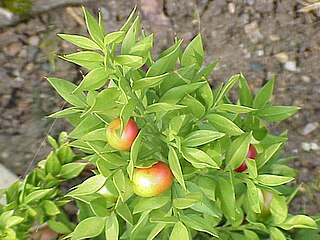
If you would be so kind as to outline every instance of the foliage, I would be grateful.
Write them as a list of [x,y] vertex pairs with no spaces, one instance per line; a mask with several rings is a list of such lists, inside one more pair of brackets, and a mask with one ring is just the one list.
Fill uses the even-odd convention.
[[[61,38],[83,49],[78,52],[65,55],[60,57],[87,69],[87,73],[78,85],[60,78],[48,78],[49,82],[70,106],[64,110],[51,114],[55,118],[66,118],[75,128],[67,135],[70,142],[49,140],[57,150],[49,154],[47,159],[39,163],[39,167],[28,175],[24,181],[13,184],[6,192],[8,203],[3,209],[0,218],[0,226],[7,239],[15,239],[14,231],[21,240],[31,224],[47,222],[53,230],[66,235],[62,239],[105,239],[109,240],[124,239],[221,239],[225,240],[258,239],[286,239],[294,228],[317,229],[317,224],[312,218],[302,215],[292,215],[288,213],[288,203],[297,192],[284,184],[293,180],[298,172],[284,164],[288,161],[279,157],[287,138],[286,132],[278,136],[271,134],[267,127],[267,122],[278,122],[286,119],[297,112],[298,108],[290,106],[275,106],[271,99],[274,86],[273,78],[253,96],[247,81],[242,74],[235,75],[212,91],[208,81],[217,61],[203,67],[204,54],[201,36],[196,36],[183,51],[182,40],[176,39],[173,45],[161,53],[156,60],[152,57],[153,35],[147,35],[140,27],[140,18],[133,12],[119,31],[106,33],[100,12],[98,21],[84,8],[85,19],[90,37],[66,34],[58,34]],[[131,181],[135,167],[146,168],[161,160],[168,164],[175,179],[170,189],[164,193],[150,198],[140,197],[133,193]],[[129,151],[116,150],[107,143],[106,129],[111,121],[118,116],[121,120],[120,135],[130,118],[134,119],[140,130]],[[86,167],[84,161],[94,165],[93,175],[64,195],[58,190],[61,183],[77,176]],[[76,223],[71,223],[61,207],[71,201],[75,201],[79,209]],[[246,158],[251,143],[257,149],[258,155],[256,159]],[[237,84],[238,99],[234,103],[228,97],[228,93]],[[99,191],[105,186],[110,187],[114,201],[107,198]],[[241,173],[234,171],[244,160],[249,169]],[[80,154],[74,154],[71,148],[80,150]],[[15,217],[15,224],[8,220]]]

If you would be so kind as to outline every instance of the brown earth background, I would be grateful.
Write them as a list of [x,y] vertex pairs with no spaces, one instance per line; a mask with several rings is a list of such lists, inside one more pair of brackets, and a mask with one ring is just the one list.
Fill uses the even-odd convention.
[[50,149],[44,139],[48,133],[55,137],[61,130],[70,130],[70,126],[61,120],[55,122],[45,116],[62,108],[63,101],[53,90],[44,77],[53,76],[77,82],[81,79],[81,68],[60,60],[56,55],[76,51],[75,47],[59,39],[56,33],[70,33],[86,35],[80,3],[90,9],[96,15],[99,9],[103,13],[107,31],[116,31],[121,25],[136,4],[142,17],[142,24],[147,32],[155,32],[155,55],[173,43],[174,37],[183,38],[185,46],[200,31],[203,38],[207,64],[216,58],[221,60],[212,77],[212,86],[226,81],[231,75],[242,72],[250,83],[251,88],[255,92],[273,76],[277,77],[274,98],[277,105],[293,105],[301,107],[299,113],[283,123],[270,125],[273,133],[280,133],[287,129],[289,133],[289,140],[285,147],[284,156],[298,156],[292,165],[301,171],[296,184],[304,183],[302,188],[303,194],[296,198],[292,205],[292,211],[318,215],[320,208],[319,162],[320,152],[319,125],[320,107],[320,11],[315,8],[307,12],[300,12],[304,5],[295,0],[240,0],[236,1],[214,0],[142,0],[138,1],[116,0],[93,1],[69,0],[34,0],[30,13],[20,17],[15,16],[3,22],[0,14],[0,161],[16,173],[21,176],[34,167],[36,163],[47,155]]

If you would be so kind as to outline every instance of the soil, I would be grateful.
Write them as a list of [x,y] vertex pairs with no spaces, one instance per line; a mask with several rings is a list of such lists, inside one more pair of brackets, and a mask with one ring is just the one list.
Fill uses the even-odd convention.
[[[293,105],[301,107],[299,113],[285,122],[271,125],[273,133],[282,133],[286,128],[289,132],[289,140],[285,148],[284,156],[298,156],[293,165],[301,171],[296,184],[304,183],[302,189],[304,193],[293,202],[293,211],[315,214],[320,212],[319,160],[320,154],[319,124],[320,102],[320,19],[315,10],[305,13],[297,11],[304,6],[295,0],[240,0],[236,1],[214,0],[142,0],[138,1],[117,0],[103,1],[98,0],[84,3],[96,15],[99,8],[104,15],[104,20],[108,31],[113,31],[119,28],[136,4],[142,15],[142,24],[147,32],[155,32],[155,55],[172,44],[175,36],[183,38],[185,45],[201,31],[206,54],[206,64],[218,58],[220,62],[212,77],[212,86],[225,81],[233,74],[241,72],[245,75],[254,91],[256,91],[273,76],[277,77],[274,100],[279,105]],[[50,148],[45,140],[47,134],[55,136],[62,130],[71,130],[70,126],[62,120],[54,121],[45,116],[62,108],[63,102],[48,84],[44,77],[53,76],[63,78],[75,82],[80,79],[82,69],[62,61],[55,55],[74,51],[77,49],[57,38],[56,33],[67,33],[86,34],[81,9],[77,4],[53,9],[33,15],[12,26],[0,28],[0,161],[22,177],[40,160],[48,154]]]

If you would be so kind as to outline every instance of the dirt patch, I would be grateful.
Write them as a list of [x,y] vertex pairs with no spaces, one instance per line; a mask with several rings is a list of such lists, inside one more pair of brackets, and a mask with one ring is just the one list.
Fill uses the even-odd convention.
[[[275,102],[280,105],[294,105],[302,108],[300,112],[284,123],[272,125],[272,132],[279,133],[288,128],[289,134],[289,141],[285,149],[284,156],[296,155],[297,159],[293,164],[301,171],[297,183],[305,182],[304,191],[311,190],[311,194],[305,194],[295,200],[294,210],[312,215],[320,211],[320,201],[318,180],[320,149],[319,129],[320,93],[320,69],[319,65],[320,47],[320,20],[314,15],[311,23],[309,15],[296,11],[303,6],[294,0],[279,1],[271,0],[260,1],[256,0],[229,1],[221,0],[201,0],[185,1],[167,0],[135,1],[113,0],[111,1],[96,1],[86,4],[95,14],[101,8],[108,31],[117,30],[137,3],[142,15],[142,22],[147,32],[154,32],[157,48],[155,54],[159,53],[163,48],[172,44],[174,36],[185,39],[184,45],[201,31],[204,43],[207,63],[219,58],[220,62],[212,78],[212,85],[225,81],[233,74],[242,72],[250,82],[252,89],[256,91],[273,76],[277,76],[275,96]],[[74,81],[78,80],[82,70],[57,58],[54,54],[71,52],[75,50],[71,45],[62,42],[56,37],[56,33],[69,33],[86,34],[80,8],[76,6],[54,9],[29,18],[23,22],[0,30],[0,160],[20,175],[24,174],[33,158],[39,160],[47,154],[50,148],[43,141],[49,130],[53,136],[69,126],[61,121],[55,122],[45,117],[50,113],[59,110],[63,104],[46,81],[44,76],[54,76]]]

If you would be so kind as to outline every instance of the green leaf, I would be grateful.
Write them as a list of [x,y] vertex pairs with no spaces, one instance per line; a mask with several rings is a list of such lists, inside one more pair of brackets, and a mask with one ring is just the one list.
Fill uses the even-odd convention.
[[129,53],[135,55],[141,56],[145,58],[150,50],[152,49],[153,45],[153,34],[149,34],[151,35],[145,37],[141,40],[133,45],[131,48]]
[[60,210],[54,202],[49,200],[46,200],[43,202],[43,206],[46,214],[50,216],[54,216],[59,214],[61,212]]
[[97,68],[102,67],[103,61],[104,61],[104,57],[101,55],[95,52],[91,51],[81,51],[79,52],[61,56],[59,57],[67,61],[74,63],[78,65],[86,68],[91,70]]
[[189,214],[191,215],[180,215],[180,218],[183,223],[189,227],[197,231],[205,232],[213,236],[218,238],[218,234],[212,226],[203,218],[199,216],[194,214]]
[[277,226],[285,230],[290,230],[294,228],[303,228],[318,229],[317,223],[311,218],[307,216],[303,215],[293,215],[295,216],[289,215],[285,222]]
[[61,169],[61,164],[57,156],[52,152],[50,152],[50,153],[46,159],[45,167],[46,173],[50,173],[53,177],[54,176],[58,175]]
[[272,95],[274,86],[274,83],[275,79],[273,78],[267,82],[258,92],[254,99],[253,104],[253,108],[260,109],[264,107],[270,99]]
[[245,228],[244,233],[244,234],[247,240],[260,240],[259,236],[253,231],[247,230]]
[[[219,60],[215,61],[208,65],[198,72],[194,78],[195,81],[199,81],[201,78],[205,78],[207,80],[210,76],[212,72],[216,66],[218,62],[218,61]],[[212,100],[213,102],[213,99]]]
[[259,175],[256,179],[258,182],[264,185],[271,186],[275,186],[282,185],[291,181],[295,179],[294,178],[285,176],[281,176],[265,174],[263,175]]
[[65,179],[71,179],[77,177],[83,170],[87,164],[88,163],[68,163],[63,165],[60,172],[60,176]]
[[198,185],[208,198],[213,201],[216,201],[215,191],[217,186],[217,182],[214,180],[208,177],[199,177],[198,180]]
[[187,240],[191,239],[189,235],[188,229],[186,227],[183,223],[179,222],[177,223],[175,223],[174,227],[171,233],[169,240],[173,240],[182,239]]
[[27,204],[31,202],[37,201],[43,198],[49,193],[53,191],[53,189],[42,189],[40,190],[36,190],[32,192],[26,196],[25,201],[24,203]]
[[101,68],[96,68],[91,71],[86,75],[78,86],[74,91],[75,92],[83,91],[88,90],[95,90],[101,88],[107,81],[110,74],[106,72],[105,67],[99,67]]
[[238,74],[233,76],[228,80],[228,82],[226,84],[217,95],[215,99],[214,100],[214,104],[215,106],[219,104],[220,102],[226,95],[231,89],[234,85],[239,79],[240,75]]
[[113,181],[118,192],[122,201],[123,202],[124,202],[129,199],[132,195],[133,194],[130,181],[129,180],[124,174],[122,171],[123,170],[120,170],[115,173],[113,177]]
[[131,67],[132,69],[136,69],[141,67],[144,63],[144,59],[143,58],[139,56],[129,55],[119,55],[115,57],[115,61],[119,64],[125,66]]
[[147,113],[151,113],[156,112],[154,113],[163,112],[168,112],[174,110],[180,109],[187,108],[187,106],[171,104],[167,103],[154,103],[154,104],[147,106],[146,111]]
[[300,109],[299,107],[287,106],[272,106],[265,108],[257,112],[256,113],[255,115],[260,118],[267,121],[274,122],[278,122],[286,119],[293,115]]
[[186,194],[184,197],[178,198],[173,199],[173,206],[178,209],[184,209],[189,208],[195,204],[197,203],[201,203],[202,201],[202,193],[198,192],[193,192]]
[[189,107],[186,109],[185,110],[192,113],[195,117],[199,119],[203,117],[205,115],[206,111],[205,107],[203,106],[201,102],[200,102],[195,98],[188,94],[182,99],[181,104]]
[[98,236],[103,230],[105,226],[105,222],[104,218],[93,216],[95,217],[89,217],[80,222],[76,227],[71,238],[71,240],[76,240],[92,238]]
[[232,170],[238,168],[242,163],[247,155],[249,150],[249,146],[252,138],[251,132],[247,133],[245,133],[242,135],[236,138],[231,144],[227,151],[226,155],[226,159],[227,167],[229,166]]
[[124,203],[121,201],[117,201],[116,207],[115,207],[117,214],[123,218],[126,222],[132,225],[133,225],[133,217],[131,211],[131,210],[126,203]]
[[283,233],[282,232],[282,231],[277,228],[273,227],[271,227],[269,228],[270,232],[270,240],[285,240],[287,239]]
[[98,23],[96,20],[87,9],[83,7],[83,10],[86,23],[87,28],[89,33],[92,38],[99,46],[103,46],[103,42],[104,36],[103,32]]
[[217,110],[220,111],[225,112],[229,112],[238,114],[247,113],[254,111],[256,110],[254,109],[249,107],[237,105],[231,104],[221,104],[217,106]]
[[167,54],[163,56],[154,63],[152,65],[149,69],[146,75],[147,77],[151,77],[160,75],[170,71],[171,70],[175,67],[176,63],[181,51],[180,47],[182,42],[182,40],[178,40],[170,49],[171,51],[167,53]]
[[147,77],[139,79],[135,81],[134,80],[133,89],[134,91],[145,88],[148,88],[155,87],[161,84],[163,80],[167,77],[169,73],[164,73],[164,74],[152,77]]
[[100,119],[93,115],[88,115],[84,120],[80,122],[80,123],[69,135],[70,138],[73,138],[78,139],[85,135],[86,134],[94,130],[101,128],[103,125],[103,124]]
[[255,179],[258,175],[257,169],[256,160],[248,158],[246,158],[245,161],[246,164],[248,169],[249,175],[250,178]]
[[226,135],[223,133],[213,131],[209,130],[196,130],[198,131],[194,131],[187,135],[183,141],[182,140],[182,145],[188,147],[193,147],[203,145],[210,142],[214,141]]
[[152,240],[164,229],[167,224],[165,223],[159,223],[155,225],[152,229],[150,233],[147,238],[147,240]]
[[170,146],[169,147],[168,161],[169,163],[170,169],[173,174],[175,178],[184,189],[186,190],[186,188],[182,171],[179,159],[177,154],[174,148]]
[[219,168],[219,167],[215,161],[206,154],[206,153],[199,149],[194,148],[182,147],[182,153],[183,157],[195,167],[198,168],[203,168],[207,167],[212,168]]
[[196,82],[198,83],[193,83],[186,85],[178,86],[170,89],[161,97],[160,102],[163,102],[172,104],[176,104],[183,99],[186,95],[191,93],[206,84],[206,82]]
[[284,143],[278,143],[274,144],[265,149],[264,150],[263,152],[258,155],[256,161],[258,169],[265,165],[279,149],[283,144]]
[[101,49],[95,42],[88,38],[83,36],[66,34],[58,34],[59,37],[75,45],[84,49],[93,50],[99,50]]
[[233,136],[235,136],[240,135],[244,133],[237,125],[227,118],[221,115],[217,114],[211,114],[205,117],[210,122],[213,127],[217,129],[217,130],[230,135]]
[[247,81],[241,73],[240,76],[238,89],[238,93],[240,102],[240,104],[244,106],[251,107],[253,102],[253,98],[252,93]]
[[125,31],[117,31],[115,32],[111,32],[107,34],[104,38],[104,46],[105,46],[111,43],[118,43],[122,42],[125,36]]
[[100,91],[96,97],[94,105],[92,107],[92,111],[98,111],[103,112],[116,106],[116,101],[119,97],[120,96],[120,92],[118,88],[114,87],[110,87],[101,91]]
[[233,184],[229,181],[223,178],[224,177],[219,177],[218,180],[217,191],[218,189],[218,195],[220,199],[221,203],[222,210],[225,215],[231,220],[235,220],[236,214],[236,208],[235,195],[234,188]]
[[67,108],[60,111],[54,113],[48,116],[50,118],[65,118],[77,116],[80,116],[81,112],[82,111],[74,107],[70,107],[72,108]]
[[10,228],[19,224],[25,221],[26,220],[22,217],[16,216],[11,216],[8,220],[7,225],[6,223],[6,228]]
[[274,194],[273,198],[270,204],[270,211],[273,217],[273,221],[275,225],[277,225],[283,223],[287,218],[288,212],[288,208],[286,200],[287,199],[283,196],[281,196]]
[[199,33],[188,45],[182,55],[181,60],[181,65],[182,67],[194,64],[196,64],[198,67],[200,69],[203,63],[204,54],[203,49],[202,41],[201,36]]
[[106,198],[102,196],[91,200],[89,204],[92,211],[95,215],[101,217],[105,217],[109,215],[109,212],[106,199],[104,199]]
[[130,161],[128,165],[127,171],[129,176],[129,179],[132,180],[132,179],[134,168],[138,159],[138,155],[140,150],[142,138],[143,131],[141,130],[140,130],[131,147],[130,156]]
[[78,188],[68,193],[67,196],[79,196],[88,195],[96,192],[101,188],[102,188],[105,183],[107,179],[107,178],[100,174],[91,177],[85,180],[85,181],[76,187]]
[[259,202],[260,202],[259,197],[258,191],[255,185],[250,179],[246,179],[245,181],[247,185],[247,196],[250,208],[251,208],[253,212],[257,213],[261,213],[261,210]]
[[82,137],[80,139],[84,141],[107,141],[106,134],[106,128],[100,128],[95,130],[94,130],[86,134]]
[[49,227],[54,231],[61,234],[69,234],[73,230],[69,225],[64,222],[60,222],[58,219],[58,221],[52,220],[50,220],[47,222]]
[[107,217],[106,221],[105,232],[106,240],[118,240],[119,238],[119,225],[118,220],[114,212],[113,211],[109,217]]
[[206,82],[208,83],[196,90],[196,94],[197,98],[198,99],[205,105],[207,109],[211,108],[213,104],[213,93],[211,88],[208,82]]
[[140,198],[140,199],[136,204],[133,210],[133,214],[134,214],[151,210],[161,208],[171,200],[169,192],[167,194],[167,192],[163,194],[161,194],[161,195],[149,198]]
[[135,43],[137,39],[140,27],[140,18],[138,15],[128,30],[123,40],[121,47],[121,54],[127,54],[129,53],[131,48]]
[[86,98],[84,94],[82,93],[71,93],[74,92],[77,86],[74,84],[65,80],[57,78],[47,78],[47,79],[49,82],[60,95],[63,99],[64,99],[69,103],[75,106],[82,107],[86,107]]

